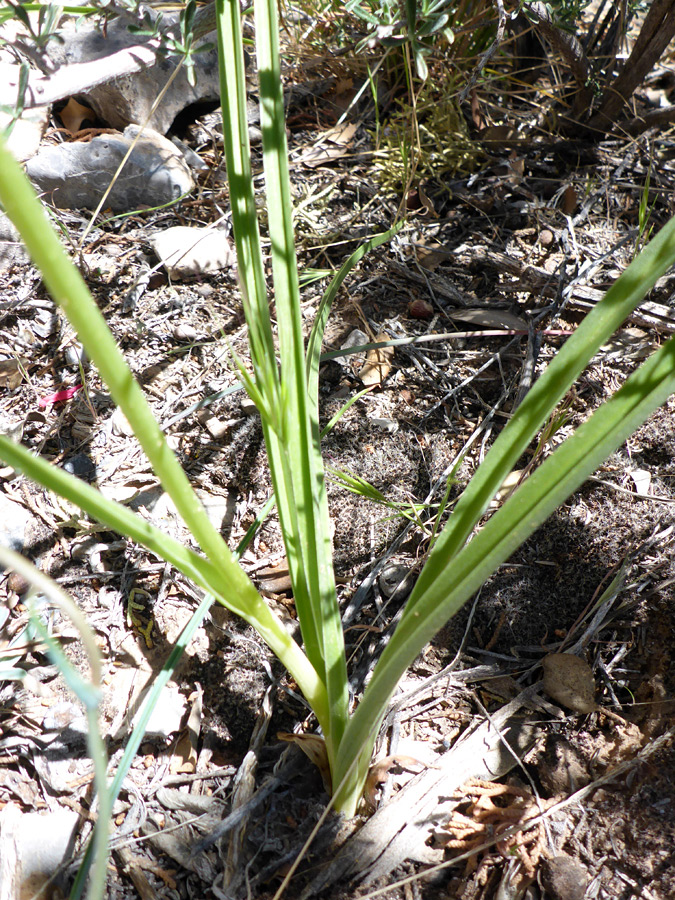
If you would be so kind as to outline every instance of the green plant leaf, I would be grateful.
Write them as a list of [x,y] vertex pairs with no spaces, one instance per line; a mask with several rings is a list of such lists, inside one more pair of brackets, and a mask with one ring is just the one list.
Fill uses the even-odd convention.
[[370,754],[373,722],[380,721],[399,678],[428,642],[502,563],[536,530],[637,427],[675,391],[675,337],[671,339],[627,380],[626,384],[543,463],[513,494],[460,553],[450,558],[434,548],[423,571],[429,572],[421,590],[416,585],[413,591],[414,603],[408,603],[401,620],[376,666],[370,683],[346,730],[339,758],[340,766],[334,776],[338,782],[357,757],[362,761],[357,768],[360,778]]

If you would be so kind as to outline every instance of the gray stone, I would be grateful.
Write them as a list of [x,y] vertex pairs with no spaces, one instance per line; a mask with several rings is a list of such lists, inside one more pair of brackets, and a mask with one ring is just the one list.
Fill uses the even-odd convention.
[[[121,135],[99,135],[87,143],[73,142],[45,148],[27,164],[26,171],[33,182],[57,207],[75,209],[96,207],[139,130],[138,126],[129,125]],[[158,206],[177,199],[195,186],[189,168],[178,151],[171,142],[156,132],[146,129],[139,139],[105,202],[105,207],[117,211],[129,211],[137,208]]]
[[29,530],[34,517],[21,505],[11,500],[4,494],[0,492],[0,545],[20,553],[23,552],[29,539]]
[[[177,66],[177,58],[163,60],[154,66],[129,76],[122,76],[78,95],[79,100],[91,106],[99,118],[112,127],[123,129],[130,123],[141,125],[145,123],[154,102]],[[124,21],[116,20],[107,25],[105,35],[91,23],[66,24],[59,32],[64,39],[63,45],[55,42],[50,45],[49,56],[58,66],[100,59],[143,42],[147,39],[129,31]],[[191,104],[202,102],[219,102],[219,78],[217,49],[213,49],[193,56],[196,81],[194,86],[190,85],[184,68],[178,73],[147,125],[163,134],[167,132],[178,113]],[[165,14],[163,23],[172,22],[175,18]]]

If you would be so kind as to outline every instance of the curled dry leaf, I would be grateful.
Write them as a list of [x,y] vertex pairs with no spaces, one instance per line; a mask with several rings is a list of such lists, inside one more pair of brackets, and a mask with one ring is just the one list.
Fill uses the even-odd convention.
[[28,360],[24,358],[9,359],[0,360],[0,387],[4,387],[13,390],[21,384],[25,368],[28,364]]
[[376,809],[377,805],[376,798],[377,792],[385,783],[391,769],[396,766],[408,771],[417,772],[421,771],[426,765],[414,757],[399,754],[383,758],[370,767],[364,790],[364,797],[370,809]]
[[72,97],[61,111],[59,115],[67,131],[73,135],[81,129],[83,122],[87,120],[93,123],[97,116],[91,108],[80,103]]
[[290,743],[293,743],[316,765],[320,772],[326,792],[332,795],[332,789],[331,776],[327,753],[324,738],[320,736],[311,734],[298,734],[283,732],[277,732],[277,739]]
[[597,709],[594,697],[595,691],[595,684],[591,668],[585,660],[571,654],[559,653],[547,655],[542,662],[544,673],[543,685],[546,692],[555,700],[565,707],[579,713],[590,713]]
[[[368,351],[366,361],[359,374],[359,378],[365,386],[373,386],[381,384],[391,370],[391,363],[394,353],[394,347],[383,347],[381,348],[374,348]],[[384,332],[378,334],[375,338],[375,343],[385,342],[390,340],[390,336]]]

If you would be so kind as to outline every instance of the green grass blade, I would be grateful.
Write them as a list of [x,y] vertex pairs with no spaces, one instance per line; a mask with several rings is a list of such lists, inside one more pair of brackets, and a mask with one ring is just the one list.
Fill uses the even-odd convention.
[[340,754],[340,767],[335,776],[338,780],[359,752],[367,759],[374,721],[380,721],[398,680],[432,637],[502,563],[539,527],[636,428],[675,391],[675,337],[671,339],[628,379],[624,386],[543,463],[517,490],[458,555],[449,559],[436,558],[431,581],[427,580],[414,608],[407,608],[399,625],[380,658],[366,691],[345,733]]
[[448,522],[439,537],[408,604],[412,607],[434,577],[434,560],[446,560],[459,552],[506,477],[554,409],[599,349],[638,305],[657,280],[675,264],[675,219],[672,219],[624,272],[566,342],[531,389],[509,423],[496,440],[468,486],[459,499]]
[[0,138],[0,203],[18,230],[35,264],[39,267],[50,293],[76,331],[89,357],[96,366],[117,405],[121,407],[163,487],[169,494],[194,538],[215,564],[225,557],[231,557],[229,549],[208,518],[177,459],[168,446],[141,390],[127,364],[79,272],[66,253],[48,221],[31,185],[4,142]]
[[96,900],[104,896],[107,877],[107,864],[109,853],[109,824],[112,805],[112,799],[107,783],[107,751],[100,731],[99,706],[101,696],[101,661],[95,635],[79,607],[59,585],[16,552],[0,546],[0,566],[13,570],[20,574],[32,585],[33,589],[43,594],[69,618],[78,631],[90,668],[90,683],[85,682],[79,672],[65,655],[58,642],[49,634],[33,604],[29,598],[29,609],[32,623],[48,647],[51,655],[65,681],[84,705],[87,719],[87,744],[94,768],[94,783],[98,799],[97,818],[94,832],[90,845],[91,849],[90,856],[94,867],[89,887],[89,896]]
[[[328,507],[319,437],[318,411],[308,395],[305,368],[306,364],[294,237],[283,98],[278,43],[278,12],[275,0],[255,0],[256,34],[265,178],[281,365],[281,409],[283,428],[279,458],[273,464],[282,464],[274,485],[285,535],[289,571],[293,579],[294,595],[308,656],[318,670],[322,664],[328,698],[330,720],[324,726],[329,757],[332,761],[348,717],[348,687],[343,635],[334,579]],[[284,526],[284,495],[291,504],[289,520]]]
[[[173,648],[162,669],[155,679],[141,706],[136,723],[128,741],[110,786],[109,791],[111,806],[117,798],[145,734],[148,722],[162,692],[171,678],[187,646],[210,609],[214,598],[207,594],[193,614],[176,641]],[[84,859],[79,869],[70,894],[70,900],[79,900],[83,893],[87,875],[92,864],[94,855],[94,847],[90,840],[85,853]]]

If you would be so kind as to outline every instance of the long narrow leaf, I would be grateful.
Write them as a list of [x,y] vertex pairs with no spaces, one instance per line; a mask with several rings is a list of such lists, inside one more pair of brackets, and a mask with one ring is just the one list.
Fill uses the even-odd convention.
[[406,607],[412,609],[429,584],[437,577],[439,567],[444,568],[447,561],[459,552],[506,477],[555,407],[601,347],[642,300],[647,292],[666,271],[675,264],[675,219],[672,219],[624,272],[561,348],[531,389],[505,429],[500,434],[456,505],[452,516],[441,533]]
[[541,465],[517,490],[458,555],[437,567],[434,579],[419,596],[414,609],[407,609],[396,631],[380,658],[364,696],[346,730],[336,778],[340,778],[358,754],[365,760],[371,750],[373,721],[379,721],[399,679],[430,639],[482,584],[548,517],[656,409],[675,391],[675,337],[671,340],[628,379],[624,386]]
[[292,498],[292,510],[285,539],[296,604],[308,655],[317,670],[322,664],[328,698],[330,721],[324,726],[327,749],[331,763],[345,727],[348,714],[347,676],[344,643],[334,577],[328,507],[319,436],[318,411],[307,392],[303,330],[293,229],[290,184],[278,42],[278,12],[275,0],[255,0],[256,34],[265,179],[280,353],[283,431],[279,436],[285,458],[279,458],[284,474],[284,484],[274,483],[281,515],[283,493]]

